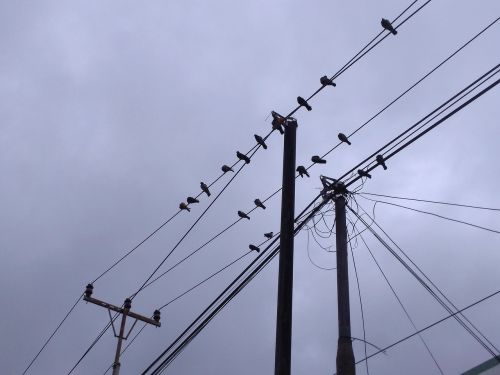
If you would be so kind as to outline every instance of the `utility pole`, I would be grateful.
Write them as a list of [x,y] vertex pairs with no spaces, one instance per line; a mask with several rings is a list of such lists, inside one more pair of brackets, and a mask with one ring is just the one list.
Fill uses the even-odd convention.
[[347,239],[346,212],[346,202],[345,195],[347,191],[343,183],[337,181],[334,185],[334,193],[336,229],[336,249],[337,271],[337,286],[338,308],[338,342],[336,362],[336,370],[337,375],[355,375],[355,363],[352,345],[350,319],[349,287],[348,268]]
[[[127,340],[135,325],[139,320],[157,327],[161,327],[160,318],[160,311],[155,309],[152,319],[130,311],[132,302],[130,298],[125,299],[123,307],[119,307],[99,300],[92,297],[93,289],[93,285],[89,283],[86,287],[83,299],[86,301],[97,305],[106,308],[108,312],[115,337],[118,337],[114,361],[112,366],[113,370],[112,375],[119,375],[120,369],[120,357],[123,340]],[[119,333],[117,336],[116,331],[114,324],[114,320],[111,315],[111,311],[117,312],[117,313],[122,315]],[[125,334],[126,320],[128,316],[135,320],[127,334]]]
[[294,235],[295,179],[296,149],[296,137],[297,121],[293,118],[287,118],[284,127],[284,141],[282,195],[281,221],[280,242],[277,309],[276,336],[275,365],[275,375],[290,375],[291,365],[292,314],[293,267]]

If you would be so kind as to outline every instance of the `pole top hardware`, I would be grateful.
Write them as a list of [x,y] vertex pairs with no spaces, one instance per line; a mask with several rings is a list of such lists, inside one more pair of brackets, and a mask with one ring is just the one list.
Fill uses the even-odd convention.
[[344,183],[333,178],[321,175],[320,174],[320,179],[323,186],[321,193],[324,199],[328,199],[333,198],[336,196],[346,196],[349,192],[346,187]]

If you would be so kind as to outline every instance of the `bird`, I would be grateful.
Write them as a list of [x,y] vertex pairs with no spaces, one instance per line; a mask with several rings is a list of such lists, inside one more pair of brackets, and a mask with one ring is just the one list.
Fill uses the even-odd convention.
[[299,96],[297,97],[297,101],[300,106],[304,106],[309,112],[310,110],[311,112],[312,108],[305,99]]
[[245,161],[246,164],[249,164],[250,162],[250,158],[247,156],[243,154],[238,151],[237,150],[236,154],[239,159]]
[[273,236],[273,232],[267,232],[269,233],[265,233],[264,236],[269,239],[272,239]]
[[348,138],[345,134],[341,133],[340,134],[339,132],[338,137],[341,142],[344,142],[348,144],[349,145],[351,145],[351,143],[348,139]]
[[273,111],[271,111],[271,114],[273,118],[272,125],[273,130],[277,130],[281,133],[279,134],[284,134],[284,129],[283,131],[282,124],[283,124],[285,120],[283,116],[279,115],[277,112]]
[[381,23],[382,27],[387,30],[391,32],[394,36],[395,34],[396,36],[397,32],[392,25],[390,21],[384,18],[382,18]]
[[366,171],[362,170],[363,169],[358,169],[358,174],[362,177],[366,177],[371,179],[372,176]]
[[199,200],[193,197],[189,196],[188,198],[187,196],[187,203],[190,204],[199,203]]
[[267,149],[267,146],[263,138],[260,136],[256,134],[254,134],[254,137],[258,144],[259,144],[265,149]]
[[383,169],[386,170],[387,170],[387,166],[386,166],[384,157],[380,154],[376,156],[376,160],[378,164],[382,165]]
[[230,167],[226,165],[223,165],[221,168],[221,169],[224,173],[231,172],[229,171],[234,172],[234,170]]
[[299,166],[298,166],[296,170],[299,174],[302,179],[305,174],[307,177],[311,177],[310,176],[307,171],[305,167],[301,165]]
[[201,188],[203,192],[204,192],[209,196],[211,195],[208,187],[204,182],[201,182],[200,185]]
[[238,211],[238,216],[241,218],[245,218],[249,220],[250,220],[250,217],[245,213],[241,211]]
[[335,87],[336,86],[336,82],[335,84],[332,80],[330,80],[326,75],[320,78],[320,82],[323,86],[327,86],[330,85]]
[[249,247],[249,249],[253,251],[257,251],[258,253],[260,252],[260,248],[252,244],[250,244]]
[[188,207],[186,203],[182,202],[179,204],[179,208],[182,210],[188,210],[186,211],[190,212],[190,208]]
[[324,159],[323,159],[316,155],[314,155],[311,159],[311,160],[313,163],[322,164],[326,164],[327,161]]
[[254,200],[255,205],[258,207],[263,208],[261,209],[266,209],[266,206],[260,201],[261,200],[257,198],[257,199]]

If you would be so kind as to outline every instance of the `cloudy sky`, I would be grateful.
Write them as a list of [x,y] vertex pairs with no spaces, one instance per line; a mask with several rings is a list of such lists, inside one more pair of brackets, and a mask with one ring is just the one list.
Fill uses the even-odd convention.
[[[270,130],[270,110],[286,113],[295,107],[297,95],[306,97],[319,87],[319,77],[332,74],[381,30],[380,18],[394,19],[408,4],[397,0],[321,1],[117,1],[32,1],[0,2],[0,154],[1,260],[0,361],[3,373],[20,375],[88,283],[177,210],[180,202],[199,192],[199,181],[212,182],[220,173],[220,165],[234,163],[236,150],[247,152],[254,144],[253,133],[264,135]],[[321,155],[336,144],[338,132],[350,133],[498,16],[500,4],[497,0],[470,1],[434,0],[337,80],[337,87],[324,90],[311,102],[312,112],[298,111],[297,163],[308,165],[311,155]],[[376,170],[362,191],[500,208],[498,185],[500,96],[498,87],[390,161],[388,171]],[[500,288],[500,235],[379,203],[375,211],[378,222],[459,308]],[[278,265],[276,259],[224,309],[169,367],[167,374],[272,374]],[[311,168],[311,178],[297,180],[297,212],[318,193],[320,174],[337,177],[499,62],[500,27],[498,23],[352,139],[353,146],[342,145],[328,157],[328,164]],[[324,251],[303,232],[296,239],[294,293],[293,374],[332,374],[335,368],[337,334],[336,274],[313,266],[310,259],[323,268],[335,267],[335,254]],[[262,242],[264,232],[279,230],[280,198],[269,200],[266,211],[259,210],[134,299],[133,311],[146,315],[247,251],[248,244]],[[266,150],[260,150],[166,263],[164,270],[237,219],[237,210],[249,211],[255,198],[265,198],[281,185],[282,137],[273,132]],[[255,255],[251,255],[162,311],[162,329],[147,328],[122,358],[122,374],[138,374],[161,352]],[[94,296],[118,305],[140,285],[210,202],[203,195],[201,203],[176,218],[134,254],[95,284]],[[367,341],[381,348],[414,331],[362,242],[354,250],[364,308]],[[105,309],[81,302],[29,371],[33,374],[67,374],[109,319]],[[446,374],[458,374],[488,359],[489,354],[452,319],[422,335]],[[368,232],[364,237],[419,328],[447,314]],[[440,374],[419,339],[412,339],[368,361],[371,374]],[[396,202],[500,230],[499,213],[410,202]],[[111,364],[117,340],[108,331],[73,373],[100,374]],[[500,348],[499,297],[470,310],[467,315],[496,346]],[[351,262],[352,336],[363,337],[360,308]],[[353,342],[357,360],[364,356],[363,344]],[[212,187],[214,196],[228,180],[227,176]],[[359,196],[358,202],[368,210],[373,204]],[[334,245],[334,237],[321,241],[326,246]]]

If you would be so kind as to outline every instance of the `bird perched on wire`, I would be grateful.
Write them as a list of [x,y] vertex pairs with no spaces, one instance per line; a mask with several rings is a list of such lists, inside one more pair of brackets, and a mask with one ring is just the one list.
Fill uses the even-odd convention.
[[341,133],[340,134],[339,132],[338,137],[340,141],[349,144],[347,145],[351,145],[351,143],[348,139],[348,138],[345,134]]
[[250,162],[250,158],[244,154],[243,154],[238,151],[237,150],[236,154],[239,159],[244,161],[247,164],[251,163]]
[[250,244],[249,247],[250,250],[255,251],[259,253],[260,252],[260,248],[252,244]]
[[267,146],[263,138],[260,136],[256,134],[254,134],[254,137],[258,144],[259,144],[265,149],[267,149]]
[[305,174],[307,177],[311,177],[310,176],[307,171],[305,167],[301,165],[299,166],[298,166],[296,170],[299,174],[302,179]]
[[266,209],[266,206],[260,201],[261,200],[257,198],[257,199],[254,200],[255,205],[258,207],[263,208],[261,209]]
[[190,208],[188,207],[186,203],[182,202],[179,204],[179,208],[182,210],[188,210],[186,211],[190,212]]
[[334,87],[336,86],[336,83],[335,83],[325,75],[326,76],[324,76],[320,78],[320,82],[323,86],[327,86],[330,85]]
[[311,159],[311,161],[314,163],[321,164],[325,164],[328,162],[324,159],[323,159],[316,155],[314,155]]
[[193,197],[189,196],[188,198],[187,196],[187,203],[190,204],[199,203],[199,200]]
[[202,183],[201,181],[200,186],[202,190],[202,191],[206,193],[209,198],[211,194],[207,185],[203,182]]
[[241,211],[238,211],[238,215],[240,218],[244,218],[250,220],[250,217],[245,213]]
[[230,167],[226,165],[223,165],[221,168],[221,170],[225,173],[230,172],[234,172],[234,170]]
[[362,170],[363,169],[358,169],[358,174],[362,177],[366,177],[371,179],[372,176],[366,171]]
[[284,134],[284,131],[282,126],[285,121],[285,118],[274,111],[271,111],[271,114],[273,118],[272,125],[273,130],[277,130],[281,133],[279,134]]
[[380,154],[376,156],[376,160],[378,164],[382,165],[383,169],[386,170],[387,170],[387,166],[386,166],[384,157]]
[[310,110],[311,112],[312,108],[305,99],[299,96],[297,97],[297,101],[300,106],[304,106],[309,112]]
[[264,236],[268,239],[272,239],[273,235],[273,232],[267,232],[269,233],[265,233]]
[[397,32],[392,25],[390,21],[384,18],[382,18],[381,23],[382,27],[387,30],[391,32],[394,36],[395,34],[396,36]]

